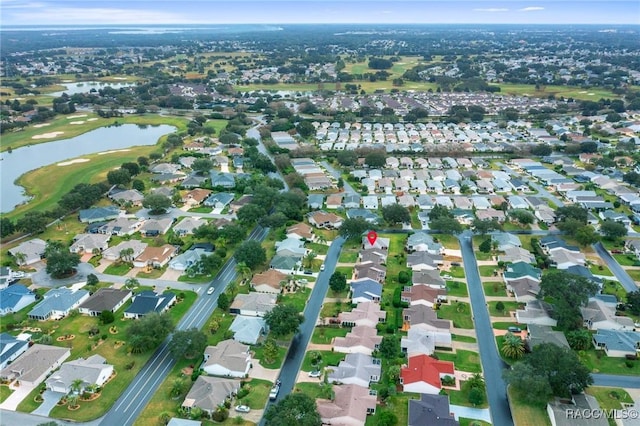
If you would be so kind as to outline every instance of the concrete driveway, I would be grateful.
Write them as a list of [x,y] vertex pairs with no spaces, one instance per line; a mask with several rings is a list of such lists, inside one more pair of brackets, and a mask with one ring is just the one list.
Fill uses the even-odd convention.
[[56,392],[47,390],[42,394],[44,400],[38,408],[32,412],[32,414],[44,416],[48,416],[50,412],[56,405],[65,394],[60,392]]
[[454,405],[450,405],[450,410],[455,416],[458,421],[461,417],[484,421],[491,424],[491,417],[488,409],[481,409],[468,407],[464,406]]

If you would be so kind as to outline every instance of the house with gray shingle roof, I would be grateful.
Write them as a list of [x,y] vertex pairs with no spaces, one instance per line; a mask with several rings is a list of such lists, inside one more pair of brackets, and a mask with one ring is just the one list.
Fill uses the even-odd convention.
[[269,293],[263,293],[251,292],[247,294],[238,294],[235,298],[229,309],[229,313],[250,316],[264,317],[264,315],[272,310],[276,305],[277,295]]
[[418,251],[423,251],[433,255],[442,255],[444,252],[444,247],[439,243],[435,242],[434,238],[430,235],[424,232],[417,232],[407,237],[406,247],[407,251],[411,252]]
[[85,290],[74,290],[64,287],[53,289],[43,295],[43,300],[39,303],[30,311],[28,315],[30,319],[38,320],[57,319],[61,319],[68,315],[71,310],[75,309],[82,303],[89,298],[90,294]]
[[147,314],[155,312],[160,314],[166,311],[177,302],[175,293],[167,291],[161,294],[158,294],[152,291],[143,291],[133,296],[133,303],[124,311],[124,319],[135,319],[140,318]]
[[234,194],[230,193],[226,193],[222,192],[223,193],[218,193],[212,194],[205,200],[203,204],[207,206],[211,207],[215,209],[224,209],[228,205],[234,200]]
[[193,234],[193,231],[201,226],[205,225],[209,222],[204,219],[196,217],[185,217],[178,223],[173,227],[173,230],[176,235],[181,236],[189,235]]
[[72,253],[85,254],[85,253],[90,254],[97,250],[101,252],[108,248],[108,243],[112,235],[85,233],[79,234],[74,237],[73,242],[69,249]]
[[10,381],[19,380],[21,385],[28,386],[36,386],[40,384],[50,372],[59,367],[71,354],[71,349],[55,346],[39,344],[35,344],[13,362],[0,371],[0,377]]
[[267,334],[268,327],[264,319],[260,317],[237,315],[229,328],[234,334],[233,340],[246,344],[254,345],[263,337]]
[[339,363],[338,367],[331,367],[327,378],[330,383],[339,384],[353,384],[368,388],[371,383],[377,383],[381,377],[381,360],[366,354],[358,353],[351,353],[346,355],[345,359]]
[[71,392],[75,381],[78,380],[82,382],[78,391],[78,394],[82,393],[86,388],[92,385],[103,386],[115,371],[113,365],[107,364],[105,358],[99,355],[95,354],[86,359],[80,358],[62,364],[59,370],[53,373],[45,382],[47,389],[53,391],[67,394]]
[[8,253],[12,255],[16,259],[16,263],[21,266],[30,265],[41,260],[46,247],[46,242],[40,239],[36,238],[21,243],[17,246],[8,250]]
[[78,307],[80,313],[92,316],[100,316],[103,311],[109,311],[114,313],[128,301],[132,296],[131,290],[110,288],[101,288],[93,294]]
[[249,351],[249,346],[238,342],[232,339],[220,341],[216,346],[207,346],[204,353],[204,359],[202,368],[208,375],[244,378],[248,373],[251,367],[251,355]]
[[528,333],[525,341],[529,349],[532,350],[536,346],[543,343],[551,343],[560,347],[570,349],[570,346],[563,332],[561,331],[556,331],[551,327],[546,325],[528,324],[527,329]]
[[409,410],[408,426],[423,426],[427,425],[434,426],[459,426],[460,424],[455,418],[451,411],[448,395],[436,395],[420,393],[420,399],[409,399]]
[[0,333],[0,370],[4,369],[7,365],[16,359],[29,348],[29,340],[21,340],[7,333]]
[[236,379],[228,379],[217,377],[209,377],[200,375],[196,380],[184,400],[181,407],[188,412],[197,407],[209,415],[217,411],[220,406],[224,404],[226,400],[233,397],[240,389],[241,381]]

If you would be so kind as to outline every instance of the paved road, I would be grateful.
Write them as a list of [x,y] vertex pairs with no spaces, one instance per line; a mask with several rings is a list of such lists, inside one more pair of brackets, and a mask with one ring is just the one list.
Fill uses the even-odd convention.
[[[258,128],[264,124],[263,117],[257,117],[258,123],[257,125],[247,130],[246,134],[248,138],[252,138],[257,139],[259,143],[257,147],[258,151],[263,154],[270,158],[275,165],[275,161],[272,154],[268,150],[262,142],[261,136],[258,130]],[[269,177],[277,178],[283,182],[284,186],[284,191],[288,191],[289,187],[287,183],[284,179],[280,171],[273,173],[269,173]]]
[[[162,344],[105,416],[100,423],[101,426],[126,425],[132,425],[158,388],[174,366],[175,362],[168,349],[169,337]],[[212,295],[203,295],[199,297],[177,326],[177,330],[183,330],[195,327],[199,329],[203,327],[216,306],[218,297],[225,289],[228,284],[236,277],[235,260],[231,258],[211,283],[216,288]],[[263,241],[269,230],[266,228],[256,227],[251,233],[247,239]]]
[[600,374],[592,374],[594,381],[594,385],[597,386],[620,387],[621,388],[633,388],[640,389],[640,379],[636,376],[624,376],[620,375]]
[[486,303],[471,240],[472,233],[465,231],[459,238],[472,308],[480,355],[487,392],[492,424],[503,426],[514,425],[506,396],[506,386],[502,378],[502,372],[506,365],[502,360],[498,353]]
[[593,247],[597,253],[605,262],[611,271],[616,277],[621,284],[627,292],[632,292],[638,290],[638,287],[634,281],[622,267],[618,263],[611,255],[608,250],[599,242],[595,244],[594,243]]
[[538,191],[538,195],[551,201],[558,207],[562,207],[565,206],[564,202],[554,195],[549,192],[544,186],[539,184],[532,178],[524,174],[519,173],[514,170],[510,166],[506,165],[501,162],[496,162],[496,164],[500,166],[502,170],[510,175],[515,177],[520,178],[529,185]]
[[[334,178],[339,179],[342,177],[339,171],[334,168],[326,161],[321,161],[321,165],[327,170],[327,172],[331,174]],[[357,194],[357,193],[354,189],[347,181],[343,179],[344,183],[344,192],[348,194]]]
[[[325,270],[319,274],[304,312],[305,320],[300,327],[300,330],[292,342],[281,370],[279,378],[282,383],[278,397],[276,402],[282,399],[292,391],[305,354],[305,351],[309,342],[316,324],[322,305],[328,289],[329,280],[335,269],[344,240],[342,237],[338,237],[330,246],[324,262],[325,266]],[[270,400],[265,408],[265,412],[272,403]],[[261,426],[265,425],[264,417],[260,423]]]

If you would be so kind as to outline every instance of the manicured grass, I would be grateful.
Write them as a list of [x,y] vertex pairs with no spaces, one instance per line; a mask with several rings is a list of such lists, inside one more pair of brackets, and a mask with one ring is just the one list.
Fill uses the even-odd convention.
[[343,302],[339,303],[335,302],[327,302],[323,304],[320,314],[320,317],[328,320],[329,318],[336,317],[339,313],[344,312],[348,312],[352,310],[350,303]]
[[311,292],[311,288],[303,288],[305,289],[300,289],[294,293],[288,293],[281,296],[281,303],[285,304],[292,305],[300,312],[303,312]]
[[351,329],[347,327],[325,326],[327,327],[315,327],[311,340],[312,343],[317,344],[330,344],[335,337],[344,337]]
[[322,398],[323,399],[328,399],[328,397],[332,396],[332,390],[333,385],[328,383],[325,384],[321,379],[316,382],[305,382],[297,383],[294,388],[294,392],[300,392],[305,394],[310,397],[314,400]]
[[595,275],[608,276],[612,277],[614,275],[613,274],[606,265],[591,265],[590,267],[589,265],[589,270]]
[[515,310],[521,308],[520,304],[516,302],[512,302],[508,301],[502,302],[504,306],[504,310],[499,312],[496,308],[497,300],[489,302],[489,312],[491,316],[495,316],[499,317],[501,316],[506,317],[510,316],[510,312],[515,312]]
[[441,305],[437,312],[438,314],[438,318],[452,320],[454,327],[468,329],[473,329],[474,327],[471,315],[471,308],[469,304],[464,302],[449,302],[451,303]]
[[630,254],[612,254],[612,255],[618,263],[622,266],[635,266],[640,262],[634,255]]
[[491,426],[491,424],[480,420],[472,419],[461,417],[459,419],[460,426]]
[[344,248],[341,252],[338,262],[341,263],[356,263],[358,256],[358,251],[356,250],[350,250],[352,249],[344,250]]
[[629,404],[633,404],[633,400],[626,390],[619,388],[590,386],[584,392],[595,397],[599,403],[602,409],[622,409],[623,407],[622,403]]
[[501,88],[501,93],[516,95],[526,95],[543,98],[547,98],[551,95],[558,97],[563,96],[566,98],[571,97],[575,99],[596,101],[601,98],[618,99],[620,96],[606,89],[600,88],[596,88],[584,89],[579,87],[569,86],[548,85],[544,86],[543,90],[536,90],[535,85],[508,83],[501,83],[497,85]]
[[305,246],[306,248],[311,250],[318,255],[326,255],[328,251],[329,246],[323,244],[315,243],[306,243]]
[[632,362],[632,368],[627,367],[625,363],[625,358],[621,358],[607,357],[602,350],[600,359],[595,349],[591,349],[586,351],[578,351],[578,354],[582,363],[594,373],[614,374],[623,375],[629,375],[640,376],[640,361],[637,360]]
[[439,241],[444,247],[448,249],[452,249],[456,250],[460,248],[459,243],[457,237],[453,235],[443,234],[434,234],[433,237]]
[[328,366],[336,366],[345,358],[346,354],[330,351],[308,351],[305,355],[302,365],[301,370],[307,372],[309,372],[315,369],[312,365],[310,356],[311,352],[319,352],[322,357],[320,363],[318,364],[318,368],[324,368]]
[[476,343],[477,341],[477,339],[473,337],[460,335],[452,334],[452,340],[455,341],[470,343]]
[[640,270],[631,270],[629,269],[626,271],[631,278],[636,282],[636,286],[639,282],[640,284]]
[[626,297],[627,293],[620,283],[616,281],[605,281],[603,286],[602,293],[607,294],[615,295],[618,301],[622,302],[626,301]]
[[346,276],[348,281],[349,280],[350,280],[353,274],[353,267],[347,267],[343,266],[341,267],[337,267],[335,268],[335,272],[338,272]]
[[10,387],[4,385],[0,385],[0,403],[5,401],[13,392],[13,390],[9,388]]
[[[219,308],[216,308],[203,328],[203,330],[207,335],[207,345],[214,346],[228,337],[226,333],[235,317],[223,311]],[[218,328],[214,333],[211,326],[214,322],[218,324]]]
[[157,146],[142,146],[140,147],[131,147],[130,150],[106,155],[83,155],[82,157],[91,161],[81,163],[77,163],[62,167],[53,164],[29,172],[19,178],[16,182],[25,188],[26,192],[34,197],[26,204],[22,205],[6,214],[6,217],[13,219],[20,217],[29,211],[43,211],[55,207],[63,195],[67,193],[79,183],[94,183],[105,180],[107,172],[119,166],[125,162],[135,161],[140,156],[147,156],[156,150]]
[[195,207],[188,210],[189,212],[200,213],[211,213],[212,209],[211,207],[203,206],[198,206],[200,207]]
[[483,404],[479,406],[475,406],[469,402],[469,391],[462,386],[461,390],[445,390],[449,394],[450,400],[450,404],[458,405],[476,408],[487,408],[488,404],[485,390],[485,396]]
[[253,358],[258,360],[260,365],[265,368],[270,369],[279,369],[282,365],[288,348],[278,345],[278,354],[275,358],[273,362],[269,363],[264,360],[263,350],[263,346],[255,346],[251,348],[254,352]]
[[484,290],[485,296],[507,296],[506,287],[503,282],[496,281],[494,282],[484,282],[482,283]]
[[477,373],[481,372],[480,355],[475,352],[464,350],[458,350],[454,353],[437,351],[435,353],[440,360],[449,361],[454,362],[456,370],[472,373]]
[[481,277],[492,277],[496,276],[494,272],[498,270],[498,266],[496,265],[482,265],[478,267],[479,272]]
[[265,405],[268,398],[268,394],[273,384],[266,380],[256,379],[252,379],[248,382],[248,386],[250,386],[250,391],[248,395],[241,399],[241,403],[244,405],[248,405],[251,409],[262,409]]
[[376,426],[380,424],[380,416],[385,411],[390,411],[394,413],[398,420],[397,425],[408,425],[408,403],[409,399],[420,399],[420,395],[413,393],[399,393],[386,399],[386,407],[378,406],[375,414],[367,416],[365,426]]
[[515,424],[519,426],[552,426],[546,411],[546,406],[542,405],[535,405],[527,403],[527,395],[520,395],[516,392],[508,388],[508,395],[510,403],[512,416]]
[[132,269],[132,264],[123,262],[124,263],[115,263],[110,264],[104,271],[105,274],[123,276],[127,273]]
[[214,274],[206,275],[200,275],[190,276],[187,274],[182,274],[178,279],[179,282],[182,282],[198,284],[207,283],[211,282],[214,276]]
[[465,274],[464,269],[460,266],[453,266],[450,268],[449,275],[450,275],[454,278],[465,278]]
[[447,281],[446,287],[448,292],[448,296],[453,297],[467,297],[468,295],[467,287],[466,283],[458,281]]
[[139,272],[135,277],[142,278],[155,279],[159,279],[166,271],[166,267],[161,269],[152,269],[149,273],[142,271]]

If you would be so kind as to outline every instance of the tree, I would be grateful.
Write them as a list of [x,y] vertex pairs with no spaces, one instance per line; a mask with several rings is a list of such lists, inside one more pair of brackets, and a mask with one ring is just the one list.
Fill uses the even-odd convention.
[[588,330],[584,329],[580,329],[566,333],[566,337],[569,344],[572,349],[577,350],[587,350],[591,348],[592,342],[592,335]]
[[99,279],[98,278],[95,274],[91,273],[92,274],[88,274],[87,277],[86,281],[88,286],[94,286],[98,284],[99,283]]
[[596,294],[599,289],[598,285],[589,279],[563,271],[559,270],[550,272],[542,277],[538,298],[543,299],[552,298],[554,307],[554,317],[557,319],[559,327],[564,330],[571,330],[580,328],[582,325],[582,320],[580,311],[580,307],[585,305],[590,297]]
[[367,166],[374,168],[383,167],[386,163],[386,152],[383,150],[374,150],[370,152],[365,156],[365,162]]
[[379,354],[381,358],[389,360],[393,360],[401,356],[402,352],[400,347],[400,343],[399,339],[395,336],[383,336],[382,340],[378,349]]
[[381,426],[392,426],[397,425],[398,421],[398,419],[396,415],[391,411],[387,410],[383,410],[378,417],[376,425]]
[[628,231],[627,227],[623,223],[608,219],[601,224],[600,230],[603,234],[605,239],[612,241],[614,241],[627,235]]
[[227,297],[226,293],[221,293],[218,298],[217,304],[218,303],[219,308],[224,311],[227,311],[230,305],[230,301],[228,295]]
[[314,261],[317,256],[317,255],[314,251],[310,251],[304,256],[303,260],[303,264],[304,264],[306,268],[312,268],[313,264]]
[[321,426],[322,422],[316,406],[316,401],[304,393],[292,393],[268,408],[264,416],[268,426]]
[[102,323],[106,325],[107,324],[113,323],[115,321],[115,317],[112,311],[108,310],[103,310],[100,315],[100,319]]
[[526,210],[520,209],[516,209],[509,212],[509,216],[518,221],[519,223],[524,225],[531,224],[535,221],[535,216],[530,212]]
[[487,253],[491,252],[492,248],[492,241],[489,237],[488,239],[486,239],[480,244],[478,248],[479,248],[480,252]]
[[569,217],[557,223],[558,229],[569,235],[575,235],[581,229],[585,227],[590,226],[572,217]]
[[504,381],[512,387],[520,396],[525,397],[528,402],[539,404],[546,404],[552,395],[552,391],[549,382],[544,376],[537,374],[533,367],[527,363],[523,361],[515,363],[510,369],[504,370],[503,375]]
[[259,241],[253,240],[249,240],[243,242],[236,250],[234,257],[238,263],[243,263],[252,269],[266,262],[266,252]]
[[278,351],[278,346],[274,338],[268,338],[264,344],[263,349],[263,354],[265,362],[269,364],[273,363],[276,359],[278,355],[279,349]]
[[472,228],[477,232],[482,235],[484,235],[491,231],[498,230],[502,230],[502,225],[498,221],[494,219],[488,220],[483,220],[476,218],[472,223]]
[[531,154],[537,156],[546,156],[551,155],[551,154],[553,150],[551,146],[547,144],[539,144],[537,145],[536,145],[530,149]]
[[167,209],[171,208],[172,202],[170,198],[161,194],[148,194],[143,200],[143,207],[148,208],[150,214],[156,215],[165,213]]
[[237,215],[238,220],[243,223],[250,225],[256,223],[260,219],[267,216],[267,212],[262,206],[250,203],[243,206],[238,210]]
[[40,212],[33,211],[25,214],[22,218],[18,219],[15,226],[17,230],[25,233],[34,234],[44,232],[48,223],[48,219]]
[[132,181],[132,188],[141,192],[144,192],[145,188],[146,188],[144,183],[145,182],[139,179],[136,179]]
[[140,172],[140,166],[138,163],[132,162],[126,162],[121,165],[121,168],[128,171],[130,176],[132,177],[138,175]]
[[180,378],[176,378],[173,383],[171,388],[170,395],[171,397],[176,398],[183,394],[186,388],[185,381]]
[[502,301],[498,301],[495,306],[495,309],[500,312],[503,312],[505,308],[505,306],[503,302]]
[[347,288],[347,283],[345,275],[341,273],[336,271],[331,276],[329,282],[329,286],[334,293],[339,293],[343,291]]
[[110,185],[127,185],[131,180],[131,176],[128,170],[120,168],[122,169],[112,170],[107,173],[107,180]]
[[136,354],[146,352],[155,348],[161,343],[174,328],[173,322],[168,314],[159,314],[154,312],[146,315],[140,319],[132,322],[126,330],[126,336],[129,343],[131,352]]
[[306,139],[314,135],[316,131],[315,128],[311,122],[307,120],[302,120],[296,127],[296,129],[300,135],[302,137]]
[[598,236],[594,229],[589,225],[584,225],[577,229],[573,234],[578,244],[584,247],[593,244],[599,240]]
[[401,205],[396,203],[382,207],[382,215],[384,219],[388,224],[393,225],[411,222],[411,218],[409,210],[405,207]]
[[338,152],[336,158],[339,164],[343,166],[351,166],[355,165],[358,158],[358,156],[355,151],[351,150],[343,150]]
[[304,320],[304,317],[294,306],[286,304],[275,305],[275,307],[265,315],[264,318],[272,333],[276,336],[283,336],[288,334],[297,332],[300,325]]
[[576,205],[568,205],[570,206],[561,207],[557,208],[556,213],[557,222],[561,222],[569,218],[572,218],[577,220],[583,224],[587,223],[588,216],[588,212],[586,209]]
[[75,379],[71,382],[70,387],[72,394],[78,394],[82,391],[84,380],[80,378],[79,379]]
[[522,358],[525,352],[525,348],[523,340],[518,336],[515,335],[508,331],[504,336],[504,340],[501,348],[504,356],[508,358],[516,360]]
[[192,358],[202,353],[207,345],[207,336],[201,331],[196,328],[192,328],[188,330],[180,330],[173,333],[172,339],[169,345],[169,349],[174,358],[179,359],[183,357]]
[[371,229],[371,224],[363,218],[348,218],[343,221],[341,226],[339,229],[339,234],[348,240],[360,240],[364,232]]
[[627,293],[627,306],[631,313],[635,315],[640,315],[640,290],[635,290],[637,291]]
[[49,274],[54,278],[59,278],[73,274],[75,272],[75,268],[80,262],[80,256],[76,253],[71,253],[63,244],[58,241],[50,241],[46,246],[44,254],[47,260],[46,271]]
[[16,229],[14,223],[8,218],[4,217],[0,219],[0,237],[4,238],[14,233]]
[[213,163],[211,160],[204,158],[199,158],[195,160],[194,161],[191,168],[200,175],[206,175],[213,167]]
[[236,271],[237,273],[240,277],[243,282],[252,276],[252,270],[246,264],[242,262],[238,262],[236,265]]
[[429,225],[430,229],[438,231],[445,234],[457,234],[463,231],[463,227],[456,219],[447,217],[442,217],[434,220],[431,220]]
[[125,287],[130,290],[138,287],[140,284],[138,280],[134,278],[127,278],[129,279],[125,280]]
[[485,399],[485,395],[483,391],[477,388],[472,388],[469,392],[468,397],[468,401],[475,406],[477,406],[483,404]]

